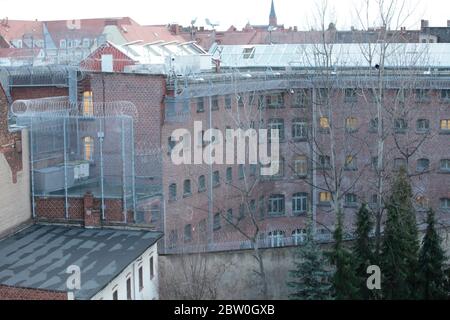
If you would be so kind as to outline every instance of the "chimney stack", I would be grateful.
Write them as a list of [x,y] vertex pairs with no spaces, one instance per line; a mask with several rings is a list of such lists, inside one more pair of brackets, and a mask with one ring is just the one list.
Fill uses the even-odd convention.
[[447,27],[450,27],[450,20],[447,20]]
[[427,20],[421,20],[421,29],[429,27],[429,21]]

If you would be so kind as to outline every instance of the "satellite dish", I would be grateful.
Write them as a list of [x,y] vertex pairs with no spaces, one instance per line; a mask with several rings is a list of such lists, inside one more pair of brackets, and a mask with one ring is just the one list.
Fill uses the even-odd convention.
[[196,18],[192,20],[191,21],[191,25],[194,26],[197,20],[197,18]]
[[216,22],[211,22],[207,17],[205,20],[206,24],[210,26],[211,26],[214,30],[216,26],[220,25],[220,23]]

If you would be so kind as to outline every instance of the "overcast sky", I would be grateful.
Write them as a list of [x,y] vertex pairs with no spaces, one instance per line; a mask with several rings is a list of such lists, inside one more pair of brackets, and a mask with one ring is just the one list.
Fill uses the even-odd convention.
[[[0,0],[0,18],[52,20],[85,18],[130,16],[141,24],[164,24],[176,22],[187,26],[193,18],[198,18],[197,25],[205,25],[205,18],[209,18],[213,22],[220,22],[219,30],[234,25],[240,28],[249,21],[253,24],[267,24],[271,0],[69,0]],[[317,0],[274,0],[279,23],[288,26],[297,26],[301,28],[307,28],[315,23],[311,20]],[[418,27],[422,18],[430,20],[430,25],[437,26],[444,26],[450,17],[450,0],[408,0],[411,6],[417,7],[413,16],[407,23],[406,27]],[[338,28],[348,28],[353,25],[357,25],[354,12],[356,7],[361,5],[364,0],[328,0],[330,6],[334,8]]]

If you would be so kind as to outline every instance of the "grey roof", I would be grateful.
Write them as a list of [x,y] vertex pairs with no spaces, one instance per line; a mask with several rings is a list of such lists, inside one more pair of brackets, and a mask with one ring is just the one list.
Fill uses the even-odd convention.
[[104,287],[128,266],[161,238],[162,234],[157,232],[108,229],[90,229],[52,225],[34,225],[5,239],[0,242],[0,284],[10,286],[57,291],[67,291],[66,282],[69,275],[65,273],[69,266],[76,265],[80,267],[81,273],[81,290],[76,292],[76,299],[89,299]]

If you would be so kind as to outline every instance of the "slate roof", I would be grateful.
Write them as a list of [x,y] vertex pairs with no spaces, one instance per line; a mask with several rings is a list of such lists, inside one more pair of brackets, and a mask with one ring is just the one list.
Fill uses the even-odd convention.
[[161,238],[162,234],[158,232],[108,229],[90,229],[53,225],[40,225],[36,224],[0,241],[0,284],[10,286],[57,291],[68,291],[65,286],[69,275],[65,272],[70,265],[78,265],[81,270],[81,290],[76,292],[76,298],[82,300],[91,298],[115,278],[130,264]]

